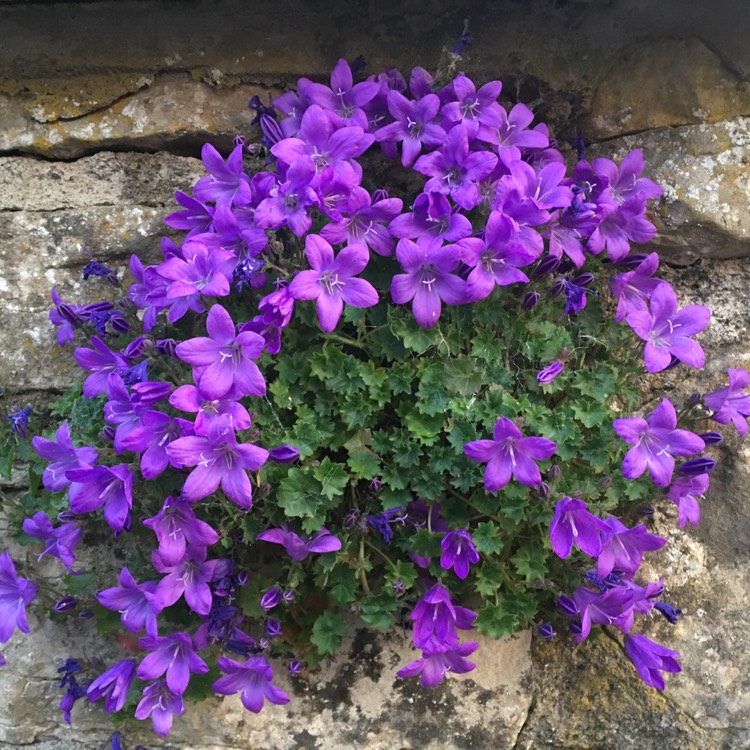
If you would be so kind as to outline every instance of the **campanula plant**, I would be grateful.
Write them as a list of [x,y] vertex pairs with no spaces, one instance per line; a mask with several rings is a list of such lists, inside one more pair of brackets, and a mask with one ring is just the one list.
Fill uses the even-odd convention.
[[[432,687],[454,673],[471,672],[478,633],[496,638],[532,626],[546,639],[567,628],[578,643],[600,625],[622,632],[626,652],[646,684],[663,689],[662,672],[679,672],[679,654],[637,633],[642,617],[657,611],[674,623],[681,612],[665,600],[664,583],[643,578],[642,559],[667,543],[636,518],[635,509],[667,499],[678,506],[679,524],[696,523],[714,462],[706,453],[722,436],[707,429],[709,420],[746,432],[750,406],[747,371],[729,369],[729,385],[699,400],[643,402],[643,374],[704,365],[699,337],[711,314],[703,305],[680,306],[671,285],[657,277],[659,257],[635,247],[655,236],[646,205],[663,193],[644,173],[642,153],[634,150],[619,165],[607,159],[579,160],[570,171],[546,128],[522,102],[503,103],[501,82],[475,83],[462,73],[440,83],[421,67],[405,78],[395,69],[359,81],[345,59],[337,62],[328,85],[304,79],[269,106],[252,99],[261,141],[240,140],[227,156],[207,143],[202,152],[206,172],[165,221],[183,237],[161,241],[162,262],[146,266],[134,255],[130,288],[117,303],[71,304],[53,288],[51,317],[60,346],[71,349],[86,378],[54,407],[60,426],[24,442],[38,424],[29,408],[15,407],[4,421],[3,444],[31,462],[32,487],[6,505],[21,541],[59,560],[67,589],[56,595],[5,552],[0,558],[0,642],[30,629],[27,607],[96,620],[100,632],[118,634],[132,652],[113,665],[80,664],[61,683],[66,718],[77,700],[102,701],[106,711],[151,720],[157,734],[166,735],[190,698],[236,694],[252,713],[291,700],[277,683],[280,672],[297,679],[337,648],[351,625],[410,630],[416,657],[393,675]],[[80,560],[83,531],[89,539],[107,540],[129,563],[118,570],[87,570]],[[86,267],[92,284],[117,280],[117,274],[98,263]]]

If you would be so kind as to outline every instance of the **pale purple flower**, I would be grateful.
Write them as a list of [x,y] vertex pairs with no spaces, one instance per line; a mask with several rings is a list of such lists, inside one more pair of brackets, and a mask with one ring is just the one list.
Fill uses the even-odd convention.
[[464,445],[464,453],[473,461],[487,464],[484,474],[484,482],[487,492],[495,492],[507,485],[512,476],[521,484],[532,487],[539,485],[542,481],[540,472],[535,462],[550,458],[556,450],[556,444],[549,439],[538,437],[523,437],[521,432],[511,420],[505,417],[497,419],[492,440],[479,440]]
[[327,529],[323,528],[313,536],[306,540],[286,526],[278,528],[265,530],[256,537],[259,540],[282,545],[293,561],[298,562],[304,560],[312,553],[322,553],[338,551],[342,546],[341,541],[330,533]]
[[534,118],[534,114],[525,104],[518,102],[508,114],[501,108],[500,114],[501,122],[497,128],[487,128],[487,132],[483,132],[481,137],[503,149],[538,148],[546,148],[549,144],[549,138],[541,131],[535,129],[527,130]]
[[360,244],[350,245],[342,249],[335,258],[331,245],[319,235],[309,235],[306,239],[306,255],[312,270],[305,270],[298,273],[289,286],[289,292],[296,300],[309,300],[316,299],[316,309],[321,328],[326,333],[332,332],[336,327],[343,311],[344,303],[357,308],[368,308],[378,303],[378,293],[369,282],[356,277],[365,267],[369,260],[369,253],[366,246]]
[[174,714],[181,715],[184,711],[184,705],[182,695],[173,693],[167,685],[166,681],[161,681],[147,686],[143,689],[142,698],[135,710],[135,718],[142,721],[151,716],[155,733],[162,737],[167,736],[171,731]]
[[97,598],[101,605],[109,609],[120,613],[122,625],[131,632],[138,633],[144,628],[148,634],[157,634],[157,616],[166,605],[155,592],[157,584],[153,581],[146,581],[141,584],[137,583],[127,567],[123,567],[118,578],[120,586],[98,591]]
[[231,571],[231,561],[222,558],[206,561],[207,551],[205,547],[190,546],[186,551],[182,560],[174,566],[165,564],[157,550],[152,553],[152,561],[156,570],[167,575],[157,584],[156,595],[163,601],[165,606],[172,606],[183,594],[188,607],[201,616],[207,616],[210,612],[213,598],[209,583],[221,579]]
[[681,657],[679,653],[662,646],[639,634],[625,637],[625,648],[626,652],[633,662],[640,677],[648,685],[663,691],[665,685],[661,672],[677,673],[682,670],[677,660]]
[[630,251],[630,242],[641,244],[649,242],[656,234],[656,227],[645,218],[646,206],[646,198],[642,193],[638,193],[621,204],[617,204],[614,200],[608,200],[606,194],[600,195],[598,201],[599,208],[603,218],[591,235],[586,246],[588,251],[593,254],[599,254],[606,248],[610,261],[617,262],[626,257]]
[[243,150],[241,145],[235,147],[225,162],[217,150],[211,145],[207,143],[203,146],[201,154],[204,165],[209,175],[198,180],[194,188],[195,198],[200,201],[233,204],[238,206],[247,205],[252,199],[249,176],[244,173],[243,166]]
[[209,337],[196,337],[180,343],[176,348],[177,355],[184,361],[199,369],[195,371],[197,384],[205,397],[213,399],[221,399],[234,387],[238,396],[249,395],[261,396],[265,394],[266,384],[257,366],[252,360],[261,356],[265,345],[263,338],[254,332],[246,331],[237,335],[234,324],[228,312],[220,305],[216,304],[210,310],[207,317],[206,326]]
[[633,447],[628,451],[623,461],[623,476],[629,479],[639,478],[647,469],[657,487],[665,487],[669,485],[674,471],[675,462],[673,456],[687,456],[702,452],[705,447],[704,441],[692,432],[686,430],[676,429],[677,417],[673,404],[665,397],[658,407],[647,418],[624,418],[615,420],[613,426],[617,434],[627,443]]
[[345,59],[341,57],[333,68],[330,79],[330,87],[318,83],[308,82],[302,87],[310,101],[326,110],[334,113],[343,120],[350,120],[355,124],[367,128],[367,118],[362,108],[366,105],[378,94],[380,87],[377,83],[366,81],[354,84],[351,68]]
[[454,212],[447,197],[438,192],[422,192],[416,199],[411,207],[412,212],[403,214],[395,218],[388,227],[389,232],[395,237],[403,239],[415,239],[423,235],[441,239],[446,242],[453,242],[469,237],[472,233],[472,225],[469,219],[459,212]]
[[628,528],[612,515],[605,522],[606,528],[603,534],[601,551],[598,556],[597,565],[597,572],[600,578],[604,578],[615,569],[619,570],[626,574],[633,575],[640,567],[644,553],[657,550],[666,545],[666,539],[649,533],[644,525],[640,524],[632,528]]
[[698,524],[700,517],[700,507],[698,500],[707,492],[709,484],[709,477],[706,473],[691,477],[680,477],[673,482],[666,496],[677,505],[679,525],[682,529],[689,521],[694,527]]
[[123,707],[135,674],[136,666],[134,660],[122,660],[111,667],[93,681],[87,690],[88,701],[95,702],[105,698],[105,711],[110,712],[119,712]]
[[30,633],[25,608],[35,598],[37,591],[36,585],[30,581],[17,576],[14,564],[7,550],[0,555],[0,642],[5,643],[10,639],[16,627],[24,633]]
[[45,489],[51,492],[61,492],[69,486],[70,481],[66,476],[67,470],[94,466],[98,458],[98,452],[93,447],[85,446],[75,449],[71,437],[68,423],[63,423],[56,431],[55,440],[50,440],[37,436],[32,439],[32,446],[41,457],[52,462],[44,470],[42,480]]
[[648,304],[655,289],[661,284],[666,284],[663,280],[652,277],[658,268],[659,262],[659,253],[651,253],[642,260],[634,270],[613,276],[610,282],[610,289],[612,293],[618,300],[618,305],[615,317],[615,322],[620,322],[633,312],[648,312]]
[[641,149],[635,149],[627,154],[623,160],[619,169],[613,161],[604,158],[594,159],[592,166],[595,174],[606,181],[610,195],[619,205],[639,193],[647,199],[654,199],[663,195],[663,190],[660,186],[649,179],[640,176],[644,168],[643,153]]
[[268,451],[255,445],[238,443],[230,415],[224,415],[211,422],[206,436],[183,437],[173,441],[166,448],[170,461],[177,467],[196,466],[182,487],[182,494],[187,500],[194,502],[212,494],[221,486],[224,493],[240,507],[246,510],[252,507],[252,486],[246,471],[258,471],[268,458]]
[[446,570],[453,569],[456,575],[463,580],[468,576],[470,565],[479,562],[479,555],[472,541],[470,534],[464,528],[454,531],[448,532],[441,541],[442,554],[440,560],[441,567]]
[[178,695],[182,695],[188,687],[190,674],[206,674],[209,669],[207,664],[195,652],[191,638],[187,633],[179,632],[165,637],[148,636],[139,640],[139,644],[142,649],[150,651],[141,662],[138,667],[137,672],[139,679],[146,680],[157,679],[166,673],[166,684],[172,692]]
[[178,190],[174,193],[176,200],[184,209],[174,212],[165,217],[164,222],[167,226],[187,232],[186,240],[195,234],[209,232],[212,227],[214,213],[215,209]]
[[274,704],[281,705],[289,703],[289,697],[279,688],[272,684],[273,670],[271,666],[263,656],[254,656],[249,658],[243,663],[224,657],[218,658],[218,664],[224,675],[212,685],[212,690],[221,695],[231,695],[240,692],[242,704],[249,710],[255,713],[259,713],[263,707],[264,699]]
[[59,558],[70,574],[77,574],[71,569],[76,560],[73,551],[81,539],[82,531],[80,525],[74,522],[67,522],[55,529],[47,515],[41,511],[32,517],[23,521],[23,529],[26,534],[45,542],[45,548],[39,556],[39,561],[46,553]]
[[170,495],[165,501],[163,506],[157,515],[143,520],[143,525],[153,530],[157,537],[159,545],[158,550],[161,560],[167,566],[176,565],[183,559],[188,543],[197,547],[207,547],[216,544],[219,538],[217,532],[207,523],[198,519],[189,502],[182,498],[174,498]]
[[226,397],[221,399],[209,399],[202,394],[199,388],[189,384],[185,384],[177,388],[169,398],[169,403],[175,408],[185,412],[196,413],[196,417],[194,425],[195,434],[199,436],[206,436],[210,427],[215,420],[223,415],[228,415],[231,419],[232,427],[238,431],[248,429],[251,425],[251,418],[245,407],[231,397],[235,394],[231,390]]
[[471,139],[476,138],[487,140],[486,134],[497,130],[503,122],[505,113],[497,102],[503,84],[499,81],[492,81],[485,84],[477,91],[473,82],[467,77],[463,75],[458,75],[447,88],[452,90],[455,101],[450,101],[443,106],[442,113],[444,120],[452,126],[459,123],[465,126]]
[[104,519],[115,532],[121,532],[126,526],[129,520],[129,512],[132,506],[132,487],[135,476],[126,464],[110,467],[104,466],[69,470],[66,475],[73,483],[69,490],[70,507],[72,511],[79,514],[91,512],[104,506]]
[[106,389],[108,374],[128,368],[129,363],[120,355],[111,351],[102,340],[93,335],[90,339],[94,349],[81,348],[75,349],[74,356],[76,361],[81,368],[91,373],[84,382],[83,389],[83,395],[87,398],[94,398],[100,395]]
[[595,557],[601,552],[601,533],[607,528],[603,521],[589,512],[587,503],[575,498],[566,497],[556,504],[553,518],[550,525],[550,538],[553,551],[561,558],[568,558],[574,545],[586,554]]
[[452,305],[462,304],[466,301],[464,281],[453,273],[461,259],[451,246],[441,247],[440,241],[426,237],[420,237],[417,243],[404,239],[399,241],[396,252],[397,259],[406,273],[393,275],[391,286],[391,297],[396,304],[404,304],[413,300],[412,309],[416,322],[423,328],[431,328],[439,321],[443,302]]
[[692,367],[701,368],[704,363],[704,353],[700,345],[690,337],[704,330],[709,323],[711,315],[710,308],[700,305],[690,305],[678,311],[676,293],[668,283],[658,284],[652,293],[650,303],[650,312],[638,311],[628,314],[626,321],[639,337],[645,341],[644,358],[648,372],[655,373],[666,369],[672,361],[672,356]]
[[748,431],[747,417],[750,416],[750,395],[741,393],[749,386],[749,379],[747,370],[743,368],[728,368],[729,387],[705,395],[704,404],[716,413],[711,418],[719,424],[727,424],[731,421],[736,428],[740,436],[744,436]]
[[160,264],[157,268],[159,275],[172,281],[165,292],[168,300],[199,294],[210,297],[226,297],[230,291],[230,280],[237,262],[237,257],[233,251],[219,247],[210,247],[200,240],[205,235],[197,235],[191,239],[186,240],[180,248],[182,257],[173,256]]
[[141,473],[145,479],[154,479],[165,471],[169,464],[166,448],[176,439],[194,434],[193,424],[189,421],[177,418],[173,419],[167,415],[157,411],[149,411],[142,417],[141,425],[130,432],[122,441],[122,446],[127,450],[142,454],[140,463]]
[[454,605],[447,589],[440,584],[435,584],[422,598],[411,613],[410,618],[414,623],[412,636],[415,647],[426,648],[431,644],[441,643],[454,645],[457,641],[455,629],[469,630],[474,628],[475,613],[467,608]]
[[433,687],[441,683],[449,671],[458,674],[466,673],[474,669],[476,665],[464,658],[478,649],[478,642],[468,642],[451,647],[438,644],[434,644],[430,649],[424,649],[422,657],[412,662],[398,671],[397,676],[403,678],[421,675],[420,683],[425,687]]
[[625,588],[614,587],[608,589],[604,592],[594,591],[586,587],[579,587],[573,594],[572,600],[565,597],[559,597],[558,603],[567,614],[575,613],[581,617],[580,628],[574,639],[574,643],[579,643],[586,639],[590,633],[592,625],[612,625],[624,632],[629,631],[632,627],[634,619],[633,603],[633,593]]

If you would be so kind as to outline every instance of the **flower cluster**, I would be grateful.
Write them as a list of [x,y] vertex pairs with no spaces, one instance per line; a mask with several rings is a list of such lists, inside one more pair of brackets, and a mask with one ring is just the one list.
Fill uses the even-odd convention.
[[[707,327],[711,313],[701,305],[679,308],[673,287],[655,276],[659,257],[630,252],[655,235],[645,207],[663,191],[643,175],[642,152],[633,150],[619,166],[608,159],[580,160],[570,174],[548,130],[522,102],[506,109],[499,80],[478,87],[463,73],[441,86],[421,67],[405,78],[393,69],[359,81],[345,59],[337,62],[328,85],[304,79],[268,106],[250,101],[263,134],[260,145],[240,140],[226,159],[209,143],[201,151],[206,172],[165,223],[185,234],[180,245],[165,237],[160,262],[146,266],[134,255],[129,266],[135,281],[117,303],[67,304],[53,288],[51,317],[60,346],[89,337],[73,354],[86,376],[81,393],[58,410],[67,417],[53,437],[34,437],[42,506],[21,526],[74,576],[97,576],[73,568],[82,531],[100,516],[133,561],[83,606],[72,596],[52,605],[59,616],[96,612],[136,653],[83,682],[68,679],[65,711],[82,696],[120,712],[133,682],[142,690],[134,715],[165,736],[189,699],[194,675],[223,672],[210,686],[217,695],[238,694],[250,712],[290,700],[274,682],[274,660],[304,655],[311,666],[338,647],[352,610],[373,627],[408,626],[422,656],[397,672],[434,687],[450,672],[470,672],[477,642],[459,642],[458,631],[472,629],[497,637],[535,623],[547,579],[561,590],[577,569],[557,567],[547,550],[567,559],[574,548],[597,562],[572,595],[557,598],[578,642],[596,625],[613,624],[626,636],[625,647],[647,685],[664,687],[660,671],[678,671],[677,654],[631,632],[636,615],[658,610],[672,622],[680,612],[660,600],[663,585],[636,581],[644,554],[663,547],[665,539],[601,511],[616,507],[626,515],[623,487],[631,482],[630,498],[650,499],[657,488],[679,507],[679,524],[696,523],[713,461],[702,453],[721,436],[684,429],[696,421],[665,398],[646,418],[624,416],[640,399],[637,377],[678,365],[703,366],[704,352],[693,337]],[[37,592],[5,552],[0,558],[0,642],[28,628],[25,609]],[[730,369],[730,386],[704,398],[716,422],[747,432],[748,372]],[[372,158],[376,151],[412,171],[418,194],[398,199],[377,185],[404,187]],[[26,433],[31,409],[9,415],[15,442]],[[117,282],[116,274],[93,260],[83,274]],[[482,599],[476,613],[455,603],[469,593]],[[642,361],[631,357],[633,333],[645,342]],[[301,673],[300,658],[290,659],[288,673]],[[596,274],[610,275],[608,297]]]

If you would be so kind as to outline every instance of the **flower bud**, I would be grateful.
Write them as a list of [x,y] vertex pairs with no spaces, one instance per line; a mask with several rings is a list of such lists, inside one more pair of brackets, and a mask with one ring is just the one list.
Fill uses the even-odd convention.
[[89,610],[81,610],[78,615],[79,619],[86,620],[93,619],[94,615],[93,611]]
[[164,339],[160,339],[156,341],[156,348],[159,353],[165,356],[167,356],[173,359],[177,359],[176,354],[176,349],[177,343],[175,339],[171,338]]
[[706,446],[718,445],[722,443],[725,437],[720,433],[716,432],[707,432],[699,435],[700,438],[703,439]]
[[575,617],[579,615],[577,606],[571,598],[564,595],[558,596],[557,602],[558,606],[564,614],[571,617]]
[[544,623],[539,625],[537,629],[538,635],[547,640],[553,639],[557,634],[552,625],[548,623]]
[[595,279],[594,275],[592,273],[586,272],[574,278],[572,281],[573,284],[580,287],[587,288],[591,286]]
[[540,300],[540,296],[538,292],[533,291],[527,293],[523,296],[521,305],[523,310],[529,311],[533,310]]
[[284,602],[289,603],[293,602],[296,598],[296,593],[291,590],[285,590],[283,593],[283,598]]
[[275,619],[268,619],[265,624],[265,630],[268,636],[272,638],[279,636],[281,633],[281,626],[279,621]]
[[706,473],[710,473],[715,467],[715,461],[707,457],[701,457],[684,462],[678,467],[678,471],[682,476],[694,477]]
[[245,571],[240,571],[237,575],[237,585],[241,587],[248,585],[249,581],[249,574]]
[[541,482],[537,489],[537,491],[540,497],[545,498],[550,495],[550,489],[549,485],[545,482]]
[[560,258],[550,255],[548,255],[538,263],[536,267],[532,272],[532,277],[538,279],[544,278],[557,270],[560,265]]
[[624,268],[636,268],[648,256],[645,254],[633,254],[626,257],[616,263],[617,266]]
[[65,597],[57,601],[53,606],[53,610],[59,613],[67,612],[75,608],[78,604],[78,600],[74,597]]
[[382,487],[382,480],[378,477],[374,477],[369,484],[369,488],[371,492],[375,493],[379,493]]
[[555,464],[550,469],[548,473],[548,478],[550,481],[554,481],[560,477],[561,473],[561,469],[559,465]]
[[558,297],[566,291],[566,280],[560,279],[554,283],[549,292],[548,295],[550,298],[554,298]]
[[258,644],[260,648],[264,650],[268,648],[270,644],[270,640],[266,637],[264,636],[259,639]]
[[115,436],[115,427],[107,425],[99,432],[99,436],[103,441],[113,443]]
[[146,356],[150,348],[150,341],[144,336],[139,336],[129,343],[122,351],[123,356],[129,359],[138,358]]
[[539,384],[544,385],[551,383],[559,374],[563,372],[564,368],[563,362],[559,360],[555,360],[549,365],[538,373],[536,377]]
[[299,449],[295,447],[285,444],[283,444],[274,448],[269,451],[270,458],[277,463],[292,463],[298,460],[300,455]]
[[265,592],[261,599],[259,604],[264,611],[269,611],[276,607],[279,604],[281,596],[281,591],[279,587],[274,587]]
[[289,661],[288,672],[291,674],[299,674],[301,670],[301,664],[299,660],[293,659]]

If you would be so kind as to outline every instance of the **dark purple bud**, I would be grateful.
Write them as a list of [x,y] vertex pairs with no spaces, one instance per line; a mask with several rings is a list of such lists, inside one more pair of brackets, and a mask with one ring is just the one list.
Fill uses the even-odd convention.
[[554,638],[557,634],[552,625],[548,623],[544,623],[539,625],[537,629],[538,635],[545,639],[550,640]]
[[75,608],[78,604],[78,600],[74,597],[64,597],[56,602],[53,607],[54,611],[61,613],[69,611]]
[[540,279],[549,275],[558,269],[560,265],[560,258],[550,255],[549,255],[540,261],[532,273],[532,278]]
[[373,192],[372,197],[372,205],[380,201],[388,199],[389,195],[387,191],[383,189],[378,189]]
[[93,619],[94,615],[93,611],[89,610],[81,610],[78,615],[79,619],[86,620]]
[[107,322],[108,329],[117,334],[127,333],[130,329],[130,325],[122,314],[114,311]]
[[636,510],[637,515],[644,516],[650,516],[654,515],[654,510],[652,507],[644,506]]
[[58,520],[64,523],[75,521],[78,519],[78,515],[72,511],[66,510],[59,513],[57,517]]
[[288,672],[291,674],[299,674],[301,671],[301,661],[294,659],[289,661]]
[[260,605],[264,611],[269,611],[276,607],[279,603],[281,598],[281,590],[277,587],[273,587],[266,592],[262,597],[260,601]]
[[81,319],[77,314],[72,306],[65,303],[59,303],[56,307],[61,317],[66,321],[75,327],[81,323]]
[[600,579],[594,570],[582,574],[582,578],[588,583],[592,585],[596,588],[603,594],[606,590],[606,586],[601,578]]
[[279,621],[275,619],[268,619],[265,624],[265,630],[268,636],[272,638],[277,637],[281,634],[281,626]]
[[682,615],[682,611],[668,604],[661,602],[656,602],[653,607],[658,611],[672,624],[676,624],[678,617]]
[[176,350],[177,343],[175,339],[169,338],[165,339],[159,339],[156,343],[156,348],[159,353],[165,356],[167,356],[173,359],[177,359]]
[[132,390],[137,396],[137,402],[140,407],[151,407],[170,396],[173,387],[170,383],[158,381],[148,381],[134,384]]
[[609,487],[612,483],[612,479],[610,476],[606,476],[599,480],[598,485],[602,488],[604,488]]
[[362,512],[358,509],[354,508],[344,517],[343,526],[348,529],[353,528],[357,524],[359,520]]
[[280,126],[273,118],[266,114],[260,116],[260,127],[264,134],[266,140],[270,145],[274,145],[285,138]]
[[364,70],[366,66],[366,61],[363,55],[359,55],[351,64],[351,70],[352,76],[356,81],[360,75]]
[[554,481],[560,477],[561,473],[561,469],[559,465],[555,464],[550,469],[548,473],[548,477],[550,481]]
[[86,280],[91,276],[101,277],[114,286],[119,286],[119,282],[116,273],[109,268],[96,261],[92,260],[83,268],[83,279]]
[[295,592],[291,590],[285,590],[283,593],[283,598],[284,602],[289,603],[293,602],[296,598]]
[[566,290],[566,280],[560,279],[554,283],[549,292],[549,297],[554,298],[558,297],[563,294]]
[[715,467],[715,461],[707,457],[701,457],[684,462],[678,468],[678,472],[684,476],[692,477],[711,472]]
[[467,47],[471,47],[473,45],[474,41],[469,31],[469,20],[465,19],[462,33],[452,50],[452,54],[455,56],[461,56]]
[[11,430],[24,440],[28,435],[28,430],[29,418],[33,411],[31,405],[23,408],[14,407],[7,415],[6,417],[11,423]]
[[560,608],[565,615],[572,617],[578,616],[579,612],[575,603],[571,598],[564,595],[560,595],[557,600],[558,607]]
[[635,254],[627,256],[616,263],[617,267],[628,268],[634,268],[638,266],[648,256],[645,254]]
[[707,432],[699,435],[700,438],[703,439],[706,446],[717,445],[721,444],[724,440],[724,436],[720,433],[716,432]]
[[260,638],[258,644],[260,648],[264,650],[268,648],[270,644],[270,640],[266,637],[265,636]]
[[375,493],[379,493],[382,487],[382,480],[378,477],[374,477],[369,484],[369,488],[371,492]]
[[702,397],[700,392],[693,392],[686,400],[686,406],[693,406],[697,404],[701,401]]
[[113,443],[115,436],[115,427],[107,425],[99,432],[99,436],[103,441]]
[[575,277],[572,281],[572,283],[577,286],[587,288],[591,286],[595,279],[594,274],[587,272]]
[[403,596],[405,592],[405,587],[403,581],[399,579],[392,583],[392,590],[396,597],[399,598]]
[[277,463],[292,463],[298,460],[300,455],[299,449],[295,447],[285,444],[283,444],[275,448],[274,448],[269,451],[270,458]]
[[582,635],[582,624],[579,622],[574,622],[569,624],[569,630],[572,635],[577,636]]
[[229,638],[224,645],[225,650],[247,657],[254,649],[253,645],[239,639]]
[[538,495],[542,498],[547,498],[550,494],[550,489],[549,485],[545,482],[541,482],[537,488]]
[[533,291],[527,293],[523,296],[521,305],[523,310],[529,311],[533,310],[540,300],[540,296],[538,292]]
[[242,146],[244,150],[247,145],[247,139],[244,135],[238,134],[233,137],[233,144],[236,148],[236,146]]
[[240,571],[237,575],[237,585],[241,587],[248,585],[250,579],[249,574],[245,571]]

